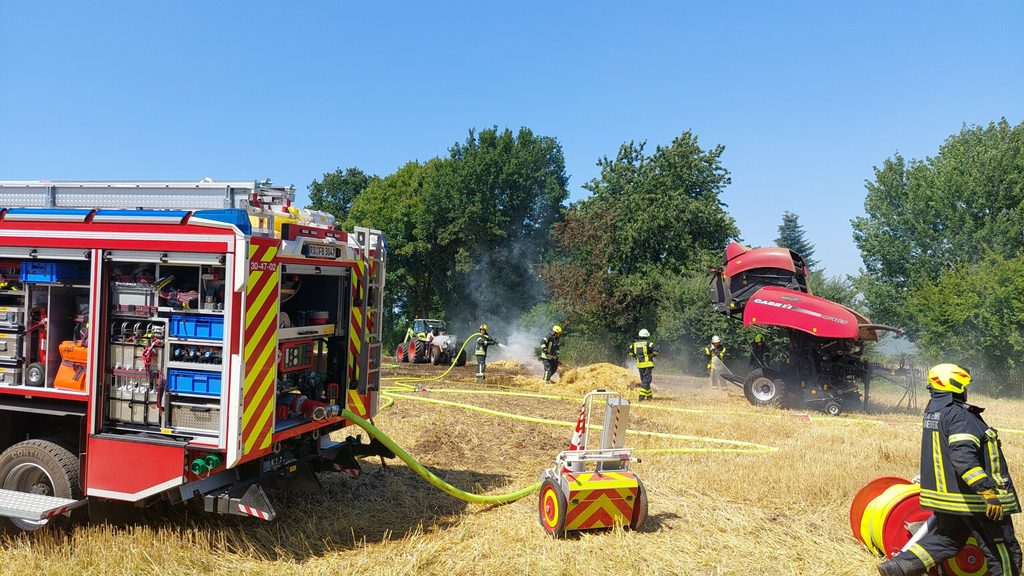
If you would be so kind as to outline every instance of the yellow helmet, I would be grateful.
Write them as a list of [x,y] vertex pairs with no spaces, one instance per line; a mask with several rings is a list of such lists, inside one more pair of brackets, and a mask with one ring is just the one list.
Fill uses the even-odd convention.
[[479,329],[481,331],[488,331],[488,327],[486,324],[482,324]]
[[554,325],[551,330],[556,334],[561,334],[563,331],[562,327],[558,325]]
[[954,364],[946,363],[937,365],[931,368],[928,373],[929,386],[934,390],[944,392],[963,393],[967,387],[971,382],[971,378],[968,372],[959,366]]

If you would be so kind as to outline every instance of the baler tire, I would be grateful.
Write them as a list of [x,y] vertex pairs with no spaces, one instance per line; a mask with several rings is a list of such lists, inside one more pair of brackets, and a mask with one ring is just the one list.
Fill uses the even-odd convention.
[[437,347],[432,346],[430,354],[430,363],[433,365],[437,365],[441,364],[441,360],[442,356],[440,349]]
[[757,406],[780,406],[786,398],[787,391],[785,382],[777,377],[773,378],[771,374],[765,374],[764,369],[757,369],[748,374],[744,382],[744,394],[750,404]]
[[467,359],[465,350],[463,348],[460,352],[455,362],[455,366],[461,367],[466,365],[466,361]]
[[[81,498],[79,485],[80,471],[79,458],[66,448],[51,440],[32,439],[17,443],[0,453],[0,488],[72,499]],[[28,532],[41,528],[52,520],[59,520],[60,516],[42,521],[34,521],[12,518],[8,519],[17,529]]]

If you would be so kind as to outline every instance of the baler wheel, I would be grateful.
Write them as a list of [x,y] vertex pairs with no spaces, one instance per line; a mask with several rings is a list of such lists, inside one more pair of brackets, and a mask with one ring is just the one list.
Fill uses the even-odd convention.
[[786,395],[786,386],[784,381],[767,374],[760,368],[749,373],[744,382],[744,393],[750,404],[758,406],[777,406],[781,405]]

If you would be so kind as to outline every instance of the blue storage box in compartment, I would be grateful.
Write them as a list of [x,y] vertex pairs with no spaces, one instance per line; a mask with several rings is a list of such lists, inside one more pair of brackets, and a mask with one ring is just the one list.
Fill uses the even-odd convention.
[[86,262],[51,262],[30,260],[21,262],[20,277],[21,282],[62,283],[71,283],[75,281],[88,281],[89,274]]
[[213,396],[219,396],[221,392],[221,385],[222,377],[220,373],[214,372],[174,369],[169,369],[167,390],[172,393],[195,394]]
[[170,327],[170,337],[213,340],[223,340],[224,335],[223,326],[223,316],[178,315],[172,315]]

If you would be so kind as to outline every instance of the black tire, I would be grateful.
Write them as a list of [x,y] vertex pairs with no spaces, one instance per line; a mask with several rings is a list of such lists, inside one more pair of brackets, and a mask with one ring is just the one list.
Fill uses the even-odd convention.
[[431,346],[430,357],[430,363],[433,365],[437,365],[441,364],[442,355],[440,349],[435,346]]
[[565,534],[565,527],[567,507],[566,497],[563,493],[560,485],[555,481],[549,478],[544,481],[539,491],[538,504],[538,521],[548,535],[554,538],[563,538]]
[[401,344],[396,348],[396,352],[395,354],[397,362],[408,362],[408,356],[407,349],[405,344]]
[[467,357],[465,350],[462,350],[456,360],[455,365],[461,367],[466,365]]
[[41,387],[45,385],[45,366],[40,362],[32,362],[26,369],[26,383],[28,386]]
[[[75,499],[82,497],[79,485],[80,471],[79,460],[77,456],[62,446],[50,440],[32,439],[15,444],[0,454],[0,488],[10,490]],[[46,525],[51,520],[33,521],[12,518],[8,520],[18,529],[25,531],[33,531]]]
[[773,373],[760,368],[749,373],[744,381],[744,395],[751,404],[757,406],[780,406],[786,398],[786,383]]
[[629,524],[630,530],[642,530],[648,516],[648,496],[645,487],[641,480],[637,478],[638,489],[637,494],[637,500],[634,504],[633,513]]
[[429,345],[423,342],[411,343],[410,345],[413,349],[413,354],[412,359],[413,363],[424,363],[428,361],[428,359],[426,355],[427,351],[426,349]]
[[838,416],[842,411],[842,405],[838,402],[834,401],[830,401],[825,404],[824,408],[824,412],[832,416]]

